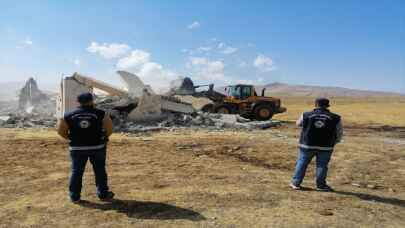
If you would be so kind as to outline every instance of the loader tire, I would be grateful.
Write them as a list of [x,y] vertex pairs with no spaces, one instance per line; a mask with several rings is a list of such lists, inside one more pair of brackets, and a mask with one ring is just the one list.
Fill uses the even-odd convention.
[[226,114],[233,114],[234,112],[233,107],[229,105],[221,105],[215,108],[215,113]]
[[204,105],[201,109],[202,112],[213,113],[214,111],[214,105],[212,104],[208,104]]
[[272,118],[274,114],[273,109],[270,105],[262,104],[257,106],[256,106],[254,110],[254,119],[262,121],[268,120]]

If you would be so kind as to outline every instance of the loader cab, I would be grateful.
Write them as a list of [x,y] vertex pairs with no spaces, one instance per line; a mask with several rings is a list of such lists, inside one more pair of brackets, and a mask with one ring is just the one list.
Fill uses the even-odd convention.
[[225,89],[227,96],[237,98],[235,99],[240,99],[242,100],[250,98],[248,97],[256,96],[256,92],[255,91],[254,86],[250,85],[244,85],[240,84],[240,85],[229,86],[225,88]]

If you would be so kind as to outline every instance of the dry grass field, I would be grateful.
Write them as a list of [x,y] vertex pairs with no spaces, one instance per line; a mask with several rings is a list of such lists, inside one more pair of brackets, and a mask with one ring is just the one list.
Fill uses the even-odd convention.
[[[351,97],[341,97],[331,98],[331,110],[342,115],[344,122],[350,125],[362,125],[366,126],[375,125],[405,126],[405,96],[403,97],[366,97],[368,98],[359,97],[355,98]],[[313,107],[314,98],[310,97],[303,98],[301,97],[282,97],[282,104],[288,108],[287,113],[276,116],[276,119],[295,121],[302,112],[309,110]]]
[[[404,100],[392,100],[388,103],[383,100],[335,100],[333,109],[341,113],[346,122],[345,140],[337,147],[330,167],[329,182],[337,191],[333,193],[321,193],[314,191],[314,165],[310,166],[304,184],[306,191],[291,191],[288,186],[295,164],[299,128],[288,122],[278,128],[261,131],[229,131],[217,132],[201,130],[197,131],[186,130],[148,134],[137,136],[114,135],[109,145],[108,166],[111,188],[116,194],[116,200],[110,203],[99,202],[95,197],[94,178],[89,163],[86,171],[82,198],[86,201],[80,205],[70,204],[66,192],[70,166],[66,143],[52,131],[0,129],[0,154],[0,227],[203,227],[404,227],[405,221],[405,119]],[[283,101],[290,113],[276,116],[277,118],[290,121],[295,120],[299,113],[311,107],[312,102],[308,99],[295,100],[291,98]]]

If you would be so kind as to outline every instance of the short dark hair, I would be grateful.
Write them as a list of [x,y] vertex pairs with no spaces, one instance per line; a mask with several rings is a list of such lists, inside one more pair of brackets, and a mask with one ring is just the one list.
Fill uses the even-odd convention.
[[330,106],[330,102],[329,99],[321,97],[322,98],[317,98],[315,101],[315,105],[319,107],[326,108]]
[[88,92],[80,94],[77,98],[77,100],[82,106],[82,104],[86,104],[92,102],[94,99],[93,94]]

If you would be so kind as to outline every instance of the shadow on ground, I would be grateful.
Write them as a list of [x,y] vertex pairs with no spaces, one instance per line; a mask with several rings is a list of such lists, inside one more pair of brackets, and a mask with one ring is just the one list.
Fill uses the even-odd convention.
[[[347,196],[354,196],[359,198],[360,200],[369,201],[387,204],[395,206],[397,206],[405,208],[405,200],[395,198],[383,197],[378,196],[364,193],[353,192],[343,191],[338,191],[336,190],[330,193],[332,193]],[[317,190],[312,188],[306,187],[302,187],[301,191],[315,191]]]
[[130,200],[123,200],[115,199],[110,202],[102,203],[98,203],[87,201],[81,201],[80,206],[93,209],[97,209],[106,211],[110,210],[114,210],[120,213],[126,214],[128,217],[140,219],[172,220],[183,219],[194,221],[199,221],[207,219],[199,213],[189,209],[182,208],[175,206],[163,203],[155,202],[146,202]]
[[336,194],[344,195],[349,196],[353,196],[357,197],[362,200],[369,201],[377,202],[381,203],[388,204],[405,208],[405,200],[395,198],[381,197],[379,196],[362,193],[353,192],[339,191],[335,191]]

